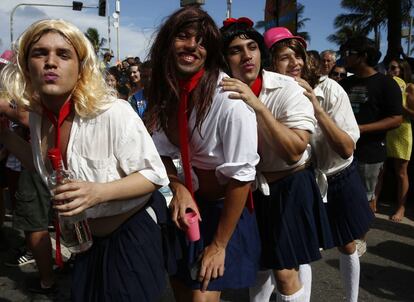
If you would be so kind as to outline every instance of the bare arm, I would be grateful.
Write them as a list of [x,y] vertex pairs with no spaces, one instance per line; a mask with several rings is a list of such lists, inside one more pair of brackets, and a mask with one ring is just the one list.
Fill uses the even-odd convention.
[[361,134],[364,133],[369,133],[383,131],[391,130],[400,126],[402,122],[402,115],[398,115],[394,116],[391,116],[372,123],[364,124],[359,125],[360,130]]
[[310,135],[308,131],[296,129],[290,129],[275,119],[273,115],[263,103],[257,98],[246,84],[236,79],[226,78],[222,80],[221,85],[225,91],[231,91],[236,92],[229,95],[229,98],[236,99],[241,99],[247,103],[256,113],[259,125],[261,125],[270,134],[273,139],[270,143],[274,149],[276,154],[289,164],[292,164],[299,161],[308,144]]
[[173,193],[173,197],[170,204],[172,219],[178,228],[185,229],[189,226],[187,222],[184,218],[187,209],[190,209],[198,214],[200,221],[201,217],[198,208],[189,191],[177,176],[177,171],[173,162],[170,157],[161,157],[165,167],[170,181],[169,185]]
[[352,156],[354,148],[354,142],[350,136],[344,131],[340,129],[330,117],[324,110],[321,106],[317,98],[309,84],[305,80],[301,79],[296,79],[301,86],[305,89],[304,93],[312,103],[317,121],[323,132],[331,148],[340,156],[344,159],[346,159]]
[[75,181],[56,187],[54,191],[54,201],[72,200],[68,203],[59,205],[58,201],[54,207],[59,211],[61,215],[68,216],[72,216],[82,212],[88,208],[92,207],[100,203],[128,199],[148,194],[159,188],[159,186],[154,184],[137,171],[120,179],[106,183],[101,183],[81,181]]
[[224,204],[218,226],[213,240],[211,244],[204,249],[199,275],[199,281],[202,282],[202,290],[206,290],[210,280],[218,277],[224,275],[224,269],[225,253],[227,245],[233,233],[243,211],[247,197],[248,192],[250,188],[250,183],[242,182],[232,179],[231,179],[226,188],[226,192]]
[[23,110],[19,108],[14,108],[10,105],[9,101],[3,98],[0,98],[0,112],[7,116],[12,121],[22,125],[26,127],[29,127],[29,115],[28,111]]
[[16,156],[25,168],[30,171],[34,171],[35,169],[33,160],[32,149],[30,143],[26,141],[18,135],[12,131],[8,129],[2,129],[0,135],[0,141],[7,149],[11,153]]

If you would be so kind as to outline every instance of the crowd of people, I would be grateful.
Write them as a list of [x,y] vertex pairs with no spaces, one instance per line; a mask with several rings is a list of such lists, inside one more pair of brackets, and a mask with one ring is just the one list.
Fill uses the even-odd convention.
[[[358,298],[361,256],[366,248],[367,234],[373,221],[386,169],[393,169],[397,176],[396,210],[390,219],[397,222],[403,220],[409,185],[407,168],[411,156],[412,134],[410,118],[414,118],[414,94],[409,63],[402,58],[391,59],[385,76],[376,69],[381,54],[371,39],[364,37],[350,38],[338,51],[308,51],[306,41],[283,27],[274,27],[261,34],[253,27],[253,21],[246,17],[225,19],[220,29],[206,12],[194,5],[176,11],[162,23],[153,42],[147,61],[129,55],[119,64],[111,65],[112,54],[107,51],[99,62],[91,44],[77,27],[63,20],[42,20],[31,25],[18,40],[15,49],[2,55],[0,111],[2,115],[0,138],[3,163],[1,188],[8,187],[12,201],[13,226],[25,232],[26,244],[7,264],[15,266],[36,262],[40,275],[27,290],[50,295],[56,291],[50,235],[51,222],[60,217],[74,217],[83,212],[87,217],[94,244],[86,251],[73,256],[71,295],[72,301],[156,301],[164,294],[167,274],[177,301],[219,301],[222,290],[248,288],[251,302],[268,301],[275,291],[279,301],[311,301],[312,263],[322,258],[321,250],[337,247],[339,254],[340,270],[346,301],[356,302]],[[53,171],[48,155],[51,149],[60,151],[64,168],[71,171],[74,177],[53,187],[49,183]],[[190,226],[187,213],[194,213],[199,223],[199,239],[191,240],[185,235]],[[169,206],[159,189],[168,185],[173,195]],[[4,202],[0,206],[0,222],[4,223]],[[8,239],[2,234],[3,249]],[[56,260],[60,259],[58,241]]]

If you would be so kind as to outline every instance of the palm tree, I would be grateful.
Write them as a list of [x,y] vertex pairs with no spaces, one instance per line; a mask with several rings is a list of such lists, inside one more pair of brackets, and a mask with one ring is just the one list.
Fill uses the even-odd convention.
[[[380,45],[380,30],[387,25],[389,4],[392,5],[397,5],[394,1],[388,0],[342,0],[340,5],[344,8],[351,11],[351,13],[338,15],[335,19],[334,24],[336,28],[341,28],[345,26],[357,27],[365,33],[374,32],[374,40],[378,49]],[[409,19],[411,6],[411,0],[400,0],[400,10],[403,22],[407,23]]]
[[98,30],[95,28],[88,28],[85,33],[85,35],[89,40],[91,42],[96,54],[98,55],[99,51],[104,44],[105,44],[107,40],[104,38],[100,38],[100,36]]
[[332,34],[327,37],[327,40],[338,45],[338,46],[342,45],[350,38],[361,36],[367,36],[368,32],[367,31],[362,29],[355,25],[353,26],[346,25],[339,28],[339,30],[334,34]]
[[[299,30],[303,29],[305,27],[305,23],[311,19],[309,18],[303,18],[304,11],[305,7],[302,3],[297,3],[297,22],[296,26],[297,28],[296,33],[292,33],[298,35],[302,37],[309,42],[310,40],[310,36],[308,32],[303,31],[299,32]],[[265,28],[267,23],[263,20],[261,20],[256,22],[255,27],[257,29]],[[275,14],[276,16],[276,11]]]
[[305,23],[311,20],[309,19],[311,18],[303,18],[304,11],[305,7],[303,4],[299,3],[297,5],[297,32],[296,34],[300,36],[306,40],[306,41],[310,42],[311,38],[310,37],[309,32],[303,31],[298,31],[305,27]]

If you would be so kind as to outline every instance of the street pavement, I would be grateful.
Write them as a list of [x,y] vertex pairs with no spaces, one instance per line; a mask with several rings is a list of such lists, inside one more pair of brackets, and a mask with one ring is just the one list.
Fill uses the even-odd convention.
[[[372,228],[368,234],[368,252],[361,257],[361,272],[359,302],[382,301],[395,301],[414,302],[414,212],[411,208],[401,224],[392,222],[387,218],[391,211],[391,207],[386,204],[380,204],[379,211]],[[28,279],[36,277],[37,273],[35,265],[29,264],[20,268],[7,268],[3,263],[10,255],[10,251],[2,251],[0,255],[0,302],[19,301],[70,301],[70,272],[61,272],[57,274],[59,289],[58,293],[52,296],[34,295],[27,292],[25,288]],[[312,301],[321,302],[335,302],[345,301],[340,278],[338,252],[334,250],[324,251],[322,260],[312,264],[313,278]],[[247,289],[236,291],[227,291],[222,294],[222,302],[245,302],[249,301]],[[12,246],[18,246],[23,240],[22,234],[12,229],[10,222],[6,222],[5,230],[11,240]],[[163,296],[162,302],[175,302],[170,289]],[[277,301],[273,295],[270,301]]]

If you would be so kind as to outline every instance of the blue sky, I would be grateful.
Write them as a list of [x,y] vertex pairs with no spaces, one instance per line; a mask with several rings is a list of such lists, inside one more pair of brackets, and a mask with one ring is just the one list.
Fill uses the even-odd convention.
[[[10,47],[10,27],[9,23],[10,13],[17,4],[24,3],[29,3],[33,5],[20,7],[14,13],[13,32],[15,38],[19,36],[24,29],[36,20],[47,18],[62,18],[72,22],[84,31],[89,27],[97,27],[102,37],[108,38],[108,19],[98,16],[97,9],[85,9],[80,12],[74,11],[70,8],[52,7],[38,7],[34,5],[39,3],[72,5],[72,1],[64,0],[0,0],[0,37],[1,41],[0,52]],[[120,55],[121,59],[130,54],[144,58],[148,50],[154,32],[163,19],[179,7],[179,0],[121,0]],[[335,31],[333,27],[333,19],[339,14],[345,12],[340,6],[340,0],[323,1],[319,0],[301,0],[305,7],[304,17],[310,18],[303,30],[310,32],[311,40],[308,48],[320,51],[328,48],[337,49],[337,46],[327,41],[326,37]],[[255,21],[264,19],[265,0],[232,0],[232,17],[248,16]],[[226,14],[226,0],[205,0],[204,8],[220,26]],[[111,48],[116,52],[116,39],[115,30],[112,24],[112,18],[110,22],[111,40]],[[114,10],[115,0],[108,0],[110,7],[109,11],[111,16]],[[83,1],[85,5],[96,6],[99,0]],[[382,44],[386,44],[386,37],[384,33]]]

